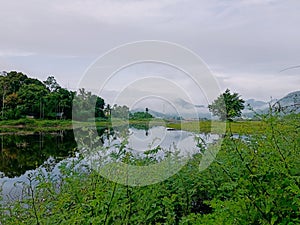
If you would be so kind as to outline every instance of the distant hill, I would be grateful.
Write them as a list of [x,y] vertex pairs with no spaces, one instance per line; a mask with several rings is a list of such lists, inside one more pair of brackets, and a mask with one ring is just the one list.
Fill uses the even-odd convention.
[[[170,108],[161,106],[152,106],[152,110],[149,105],[149,113],[157,118],[170,119],[179,118],[180,116],[185,119],[192,119],[205,118],[210,119],[212,116],[208,109],[208,107],[204,105],[195,105],[181,98],[175,98],[172,103],[174,108]],[[288,94],[284,97],[280,99],[274,99],[268,102],[251,99],[245,100],[245,108],[242,113],[242,117],[247,118],[254,118],[255,112],[259,114],[267,113],[271,105],[274,108],[279,106],[292,111],[290,110],[294,110],[300,114],[300,91],[296,91]],[[141,112],[145,111],[145,108],[135,108],[129,111],[132,113],[140,111]],[[294,104],[297,108],[295,110]]]
[[259,114],[262,113],[268,112],[267,111],[269,107],[269,103],[267,102],[262,101],[258,101],[254,99],[248,99],[250,100],[245,100],[244,107],[245,105],[245,109],[242,112],[242,117],[247,118],[253,118],[255,114],[254,112],[259,113]]
[[175,104],[183,108],[189,109],[196,108],[205,108],[205,106],[203,105],[195,105],[180,98],[175,99]]
[[249,105],[252,107],[257,109],[258,108],[264,108],[269,104],[266,102],[262,101],[258,101],[254,99],[248,99],[250,100],[246,100],[245,103],[246,106]]
[[[148,113],[149,113],[153,116],[157,118],[166,118],[167,116],[167,115],[153,110],[149,109]],[[139,112],[143,112],[146,110],[141,108],[140,108],[136,108],[129,111],[132,113]]]
[[282,104],[284,106],[290,106],[296,104],[300,104],[300,91],[294,91],[296,92],[292,92],[288,94],[284,97],[279,100],[280,104]]
[[284,97],[279,100],[275,103],[272,105],[275,107],[280,107],[283,111],[287,112],[291,112],[293,111],[299,113],[300,113],[300,91],[296,91],[288,94]]
[[[201,105],[195,105],[181,98],[176,98],[170,103],[172,104],[159,105],[161,106],[155,105],[149,107],[149,113],[156,117],[166,119],[182,118],[187,119],[209,118],[211,117],[211,115],[208,110],[207,106]],[[139,111],[143,111],[146,109],[139,108],[136,108],[129,110],[133,113]]]
[[255,115],[253,111],[248,109],[248,105],[257,113],[267,113],[269,109],[269,105],[270,106],[274,109],[278,109],[280,107],[283,111],[288,113],[289,112],[294,111],[298,113],[300,113],[300,91],[296,91],[288,94],[284,97],[280,99],[273,99],[272,101],[266,102],[262,101],[258,101],[254,99],[250,99],[245,101],[245,110],[243,110],[243,116],[246,117],[251,118]]

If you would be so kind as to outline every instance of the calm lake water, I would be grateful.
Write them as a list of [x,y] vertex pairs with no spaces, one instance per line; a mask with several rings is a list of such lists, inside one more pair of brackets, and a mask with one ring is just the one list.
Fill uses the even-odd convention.
[[[14,134],[12,135],[0,135],[0,184],[2,188],[2,196],[6,199],[16,199],[20,193],[21,186],[16,185],[17,182],[22,181],[26,182],[29,173],[33,173],[39,169],[54,175],[59,173],[58,167],[62,161],[67,161],[76,158],[77,151],[77,144],[75,140],[73,130],[66,130],[48,133],[38,133],[23,135]],[[157,147],[170,151],[174,151],[180,148],[180,154],[193,154],[200,150],[196,147],[195,134],[189,132],[177,130],[169,130],[163,126],[151,127],[153,128],[135,127],[128,128],[124,127],[109,129],[104,127],[98,128],[97,132],[100,138],[97,144],[105,146],[111,146],[109,151],[114,151],[114,146],[120,143],[125,135],[128,139],[128,148],[134,156],[142,156],[146,150],[153,149]],[[217,135],[201,134],[200,137],[209,142],[211,142],[219,137]],[[164,152],[162,150],[157,153],[157,157],[163,157]]]

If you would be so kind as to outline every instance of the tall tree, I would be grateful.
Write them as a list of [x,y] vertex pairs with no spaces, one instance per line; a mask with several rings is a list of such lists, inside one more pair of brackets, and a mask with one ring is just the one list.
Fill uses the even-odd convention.
[[105,116],[104,112],[104,108],[105,104],[104,99],[101,99],[103,98],[97,96],[96,99],[95,111],[95,115],[96,117],[100,117],[104,118]]
[[227,90],[217,98],[212,104],[208,106],[209,110],[213,113],[213,115],[217,116],[222,120],[232,120],[233,118],[241,116],[241,112],[244,108],[244,100],[240,98],[239,94],[235,93],[231,94],[229,89],[225,89]]
[[29,79],[26,75],[20,72],[12,71],[7,73],[6,72],[6,76],[9,81],[8,92],[9,94],[18,92],[18,91],[20,88],[25,82],[25,81]]
[[104,109],[105,103],[103,99],[101,97],[94,95],[89,91],[87,91],[83,88],[81,88],[75,97],[73,103],[74,103],[73,108],[73,119],[79,120],[80,121],[84,121],[95,118],[96,117],[104,117]]
[[112,109],[111,112],[112,119],[113,118],[124,119],[128,119],[129,117],[129,108],[127,106],[123,105],[124,106],[119,106],[115,104]]
[[26,115],[31,114],[37,117],[41,117],[41,108],[43,101],[43,100],[48,93],[48,91],[44,85],[30,84],[26,85],[23,85],[20,89],[18,93],[18,94],[20,101],[20,105],[23,115]]
[[61,88],[60,85],[59,85],[54,77],[55,76],[50,76],[44,81],[43,82],[46,86],[49,91],[51,92],[56,91],[60,88]]
[[1,77],[0,75],[0,85],[1,101],[0,99],[1,103],[1,116],[2,120],[4,118],[5,108],[5,99],[8,89],[8,80],[6,74],[6,73],[5,71]]

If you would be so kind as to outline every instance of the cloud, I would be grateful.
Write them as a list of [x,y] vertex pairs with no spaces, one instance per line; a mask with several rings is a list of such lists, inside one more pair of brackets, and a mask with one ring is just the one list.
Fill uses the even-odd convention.
[[[279,76],[276,74],[235,74],[231,76],[223,75],[219,79],[224,90],[229,87],[231,91],[240,93],[244,99],[249,99],[255,96],[257,100],[261,100],[268,101],[271,97],[278,99],[283,97],[290,92],[295,90],[299,90],[300,78],[300,70],[297,74],[286,74]],[[290,85],[282,85],[287,83]]]
[[150,22],[154,20],[165,20],[168,16],[168,12],[163,13],[162,10],[166,7],[177,3],[180,1],[169,0],[137,1],[138,0],[120,1],[113,0],[111,1],[98,1],[92,0],[90,1],[70,0],[68,1],[61,2],[55,6],[59,11],[63,13],[74,14],[87,18],[91,18],[101,23],[114,24],[123,24],[134,23],[139,24],[140,21],[143,20],[143,25]]
[[32,56],[36,54],[33,52],[23,52],[11,50],[1,50],[0,48],[0,57],[21,57]]
[[[286,78],[285,74],[278,73],[281,69],[300,64],[300,32],[298,28],[300,20],[300,2],[296,0],[281,1],[277,0],[234,0],[230,1],[222,0],[155,0],[151,1],[141,0],[93,0],[87,1],[79,0],[53,1],[39,0],[21,0],[1,1],[0,42],[0,56],[12,70],[18,68],[23,68],[27,71],[32,71],[44,78],[45,74],[52,74],[59,77],[60,81],[65,84],[70,82],[70,86],[75,87],[85,69],[96,58],[112,48],[128,42],[147,39],[158,39],[177,43],[189,48],[198,54],[217,75],[224,74],[226,80],[219,79],[228,87],[235,87],[257,98],[264,98],[268,95],[283,94],[288,90],[294,90],[299,83],[299,79],[295,76]],[[270,78],[272,84],[260,91],[246,91],[256,87],[258,77],[265,85]],[[197,96],[197,90],[193,89],[179,74],[175,79],[183,84]]]

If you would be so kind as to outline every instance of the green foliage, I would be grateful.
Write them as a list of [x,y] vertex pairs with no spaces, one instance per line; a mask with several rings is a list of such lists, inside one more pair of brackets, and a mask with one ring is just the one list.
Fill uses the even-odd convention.
[[129,118],[133,120],[148,120],[154,118],[151,114],[146,111],[147,112],[136,112],[132,114],[131,113]]
[[119,119],[128,120],[129,116],[129,108],[127,106],[123,105],[124,106],[119,106],[115,104],[111,110],[111,117],[114,118]]
[[217,98],[212,104],[208,106],[209,110],[216,116],[219,116],[220,119],[224,121],[225,120],[232,120],[233,118],[241,116],[241,112],[244,108],[244,100],[240,98],[239,94],[235,93],[231,94],[229,89],[225,89],[227,90]]
[[105,104],[103,99],[95,95],[88,91],[87,92],[84,88],[80,88],[82,89],[79,89],[79,93],[75,96],[74,100],[73,109],[73,116],[72,118],[78,121],[89,121],[89,119],[99,118],[100,117],[104,118],[104,108]]
[[[61,176],[57,178],[50,177],[41,172],[35,177],[28,177],[29,182],[23,187],[30,195],[10,203],[2,204],[0,211],[1,217],[1,223],[6,224],[192,224],[300,224],[300,218],[300,153],[299,149],[300,143],[300,115],[295,114],[280,118],[276,115],[265,115],[262,119],[263,133],[253,133],[247,136],[232,134],[233,123],[229,123],[228,132],[223,141],[221,149],[213,163],[205,170],[200,172],[199,167],[203,151],[208,151],[199,143],[202,152],[193,156],[189,162],[176,174],[163,182],[143,187],[131,187],[114,183],[104,178],[94,171],[77,162],[65,163],[61,165]],[[116,157],[123,162],[141,166],[156,162],[153,156],[159,149],[153,149],[145,152],[145,158],[134,158],[126,151]],[[33,182],[38,182],[37,186],[33,188]],[[124,150],[123,144],[119,149]]]
[[[72,119],[72,107],[74,98],[76,95],[76,103],[79,108],[77,117],[82,120],[86,120],[89,118],[105,118],[104,109],[105,103],[103,99],[98,96],[90,94],[92,92],[87,92],[83,89],[79,90],[79,93],[73,92],[61,87],[53,76],[49,76],[44,82],[38,81],[40,80],[30,78],[20,72],[11,71],[11,72],[0,75],[0,106],[1,112],[0,119],[4,120],[11,119],[19,119],[28,116],[41,119]],[[90,112],[95,111],[94,115]]]
[[18,93],[21,111],[22,115],[34,115],[37,117],[42,115],[38,115],[40,111],[41,114],[40,106],[43,98],[48,94],[47,90],[44,85],[30,84],[25,84],[19,89]]
[[44,83],[47,89],[51,92],[57,91],[57,90],[61,88],[60,85],[59,85],[54,77],[55,76],[50,76],[42,83]]

